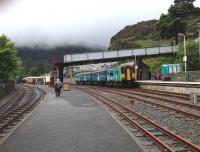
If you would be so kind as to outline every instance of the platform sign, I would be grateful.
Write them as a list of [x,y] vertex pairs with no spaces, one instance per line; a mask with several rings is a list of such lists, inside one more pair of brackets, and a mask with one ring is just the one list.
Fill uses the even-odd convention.
[[70,87],[68,83],[64,83],[63,86],[63,91],[69,91],[70,89]]
[[187,60],[187,56],[184,56],[183,58],[183,62],[186,62]]

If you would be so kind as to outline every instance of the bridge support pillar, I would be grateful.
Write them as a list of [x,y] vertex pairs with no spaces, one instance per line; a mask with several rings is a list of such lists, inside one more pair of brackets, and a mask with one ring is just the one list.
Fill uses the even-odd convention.
[[58,65],[59,78],[62,83],[63,81],[63,72],[64,66],[62,65]]
[[138,57],[137,60],[137,67],[138,65],[137,72],[137,80],[142,80],[142,70],[143,72],[142,65],[143,65],[142,58]]

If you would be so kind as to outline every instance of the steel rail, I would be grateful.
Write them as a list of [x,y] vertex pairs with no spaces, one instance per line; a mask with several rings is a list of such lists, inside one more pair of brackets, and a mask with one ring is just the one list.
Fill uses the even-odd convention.
[[[20,112],[18,113],[13,117],[4,123],[2,123],[4,124],[0,126],[0,131],[3,131],[4,127],[5,128],[11,124],[15,121],[22,115],[23,118],[23,114],[24,114],[36,104],[40,99],[42,95],[39,91],[35,91],[37,92],[36,95],[38,96],[37,99],[35,95],[35,98],[31,98],[33,99],[28,101],[34,101],[30,104],[29,102],[29,105],[25,104],[24,104],[20,107],[19,107],[13,111],[13,113]],[[20,109],[22,111],[16,111]]]
[[[161,100],[174,104],[187,107],[192,108],[198,110],[200,110],[200,106],[198,106],[191,104],[180,102],[164,98],[154,96],[146,94],[144,94],[140,92],[138,93],[137,91],[133,90],[119,89],[112,88],[112,90],[121,91],[127,93],[132,93],[136,94],[140,96],[146,96],[154,99]],[[92,88],[96,88],[98,87],[94,87]],[[108,88],[104,88],[102,89],[106,89]]]
[[[30,100],[29,99],[27,103],[22,105],[22,106],[16,108],[12,111],[3,117],[1,119],[2,122],[4,122],[3,125],[0,125],[0,131],[2,126],[3,129],[4,125],[5,125],[11,121],[12,121],[13,115],[17,115],[15,116],[14,117],[14,118],[20,114],[25,110],[26,110],[26,107],[28,104],[30,102],[34,99],[35,99],[38,94],[39,93],[35,93],[33,98],[30,99]],[[5,122],[3,121],[8,120]],[[9,119],[10,118],[12,119]]]
[[[170,95],[174,97],[186,100],[190,100],[192,98],[188,97],[191,96],[189,94],[175,93],[171,92],[167,92],[156,90],[141,89],[135,89],[132,91],[142,92],[146,92],[150,93],[157,94],[164,96],[169,96]],[[198,94],[197,96],[197,100],[200,100],[200,96]],[[131,89],[127,89],[130,90],[131,92]]]
[[[0,106],[0,113],[3,109],[4,111],[4,108],[10,105],[11,103],[12,105],[12,102],[16,100],[17,101],[18,100],[20,99],[17,99],[23,97],[24,93],[25,95],[25,90],[22,86],[17,93],[16,91],[16,93],[13,95],[14,96],[10,98],[10,99]],[[16,95],[18,98],[16,99]]]
[[24,106],[28,105],[30,101],[31,101],[35,98],[37,94],[36,94],[34,90],[34,93],[25,103],[20,106],[15,107],[13,110],[4,115],[0,117],[0,120],[5,119],[6,117],[10,117],[8,116],[10,115]]
[[11,103],[9,102],[11,102],[15,99],[17,94],[18,94],[20,93],[15,93],[15,95],[14,95],[7,101],[5,102],[7,103],[5,103],[0,106],[0,110],[1,110],[5,107]]
[[[12,100],[17,96],[13,96],[15,97],[11,99],[0,107],[0,109],[4,109],[0,111],[0,119],[4,114],[5,116],[6,112],[16,106],[20,100],[24,97],[25,93],[26,92],[24,88],[23,87],[23,91],[17,99],[12,103],[11,104]],[[5,108],[6,107],[8,108]]]
[[[106,100],[111,101],[109,102],[113,103],[118,106],[125,109],[129,112],[135,115],[145,121],[149,123],[155,127],[159,130],[166,133],[169,136],[176,140],[177,140],[183,144],[186,145],[195,152],[199,152],[200,151],[200,147],[194,144],[179,136],[175,134],[171,131],[150,120],[136,112],[129,108],[107,97],[103,96],[98,93],[96,93],[92,91],[92,94],[100,100],[102,101],[102,98],[106,99],[104,100],[103,102],[107,104],[117,111],[118,112],[130,122],[137,126],[137,127],[141,129],[142,133],[143,132],[149,137],[155,141],[162,150],[167,151],[175,151],[168,147],[169,146],[165,147],[166,146],[164,142],[160,141],[160,139],[159,139],[153,135],[148,131],[143,128],[143,127],[136,123],[131,119],[127,117],[127,116],[112,105],[108,103],[105,101]],[[87,89],[80,89],[82,90],[90,94],[91,94],[91,91]],[[98,97],[100,96],[101,98]]]
[[139,102],[141,102],[153,105],[167,109],[171,111],[175,111],[174,112],[182,114],[188,117],[196,119],[200,119],[200,116],[198,115],[193,114],[180,110],[166,106],[150,101],[136,97],[132,95],[125,93],[117,91],[110,90],[106,89],[102,89],[102,90],[110,92],[124,96],[134,99],[135,99]]
[[98,99],[111,107],[113,108],[111,109],[113,109],[119,113],[120,113],[120,115],[124,117],[131,125],[139,129],[140,130],[147,136],[154,141],[159,148],[161,150],[167,152],[176,152],[167,145],[163,142],[148,131],[143,127],[133,120],[128,117],[122,112],[107,102],[101,97],[99,97],[100,95],[95,94],[88,91],[84,91],[86,92],[87,92],[87,93],[92,95]]
[[[154,99],[161,100],[171,103],[178,105],[179,105],[195,109],[200,110],[200,106],[198,106],[186,103],[176,101],[164,98],[154,96],[141,93],[139,93],[133,90],[128,90],[120,89],[120,91],[128,93],[134,93],[141,96],[142,94],[142,96],[146,96]],[[119,90],[115,89],[113,89],[117,91]]]

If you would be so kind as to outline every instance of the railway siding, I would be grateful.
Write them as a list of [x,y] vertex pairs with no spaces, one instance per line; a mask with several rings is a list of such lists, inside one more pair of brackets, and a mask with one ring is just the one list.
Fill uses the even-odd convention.
[[0,144],[6,139],[15,127],[18,124],[24,119],[26,115],[30,113],[39,103],[44,98],[45,94],[46,93],[42,90],[41,89],[29,86],[22,85],[18,88],[20,88],[20,91],[17,92],[15,98],[11,98],[5,102],[5,103],[0,106]]

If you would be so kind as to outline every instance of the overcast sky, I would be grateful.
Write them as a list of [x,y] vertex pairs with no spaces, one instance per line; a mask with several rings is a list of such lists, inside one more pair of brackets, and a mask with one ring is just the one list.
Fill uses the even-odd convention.
[[[99,46],[107,48],[109,45],[111,37],[127,25],[131,25],[141,21],[152,19],[159,19],[161,13],[165,13],[174,0],[6,0],[8,1],[12,1],[5,4],[0,3],[0,34],[7,34],[11,40],[15,41],[18,47],[20,46],[49,45],[47,46],[71,45],[82,44],[92,46]],[[195,5],[196,6],[200,7],[200,0],[196,0]]]

